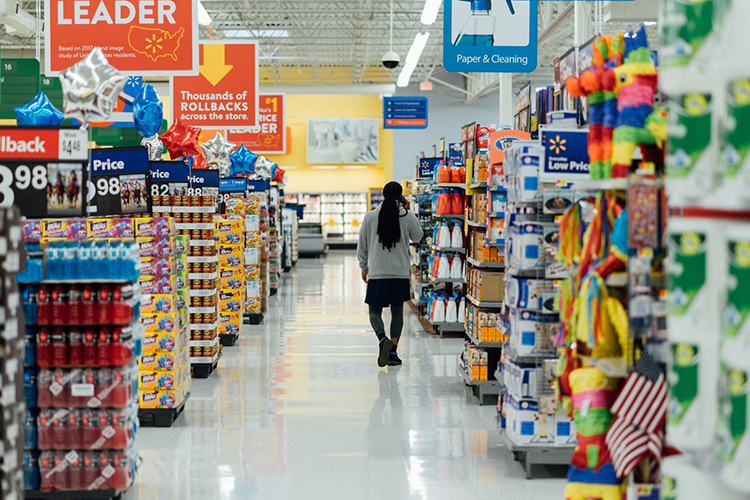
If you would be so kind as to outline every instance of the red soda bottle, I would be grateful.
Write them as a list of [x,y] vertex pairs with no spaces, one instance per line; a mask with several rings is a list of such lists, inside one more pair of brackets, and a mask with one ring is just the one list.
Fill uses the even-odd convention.
[[68,436],[66,449],[79,449],[83,448],[83,436],[82,415],[82,411],[78,409],[71,409],[68,414]]
[[131,344],[133,336],[133,329],[129,326],[115,328],[112,333],[111,356],[110,364],[113,366],[124,366],[129,364],[133,359],[133,353]]
[[[98,395],[97,394],[97,379],[96,370],[88,368],[83,370],[80,379],[80,383],[89,385],[93,390],[94,396]],[[77,406],[80,407],[89,407],[93,396],[86,396],[79,398]],[[89,393],[90,395],[90,388]]]
[[132,285],[123,285],[115,288],[113,292],[112,313],[111,324],[120,325],[126,325],[133,321],[134,317],[133,310],[133,301],[134,291]]
[[54,453],[49,451],[45,451],[41,453],[39,461],[41,480],[41,485],[40,489],[43,491],[53,491],[56,489],[54,467]]
[[57,450],[63,450],[68,449],[68,436],[67,421],[64,409],[63,411],[59,411],[53,416],[51,424],[53,443],[52,449]]
[[36,351],[37,364],[41,367],[52,367],[52,347],[49,328],[41,328],[37,334]]
[[96,361],[98,366],[111,366],[111,346],[112,334],[109,327],[101,327],[98,338],[97,349],[97,354]]
[[102,325],[111,324],[112,313],[111,309],[112,305],[112,289],[108,286],[103,286],[98,293],[97,316],[97,320],[96,324]]
[[108,406],[120,408],[126,407],[133,396],[130,390],[129,375],[130,371],[128,367],[112,369],[112,378],[113,390],[110,392],[108,400]]
[[86,325],[94,325],[97,321],[97,293],[94,287],[90,285],[85,285],[82,290],[81,303],[81,324]]
[[83,334],[77,325],[76,327],[71,327],[68,333],[68,362],[70,366],[84,366],[83,338]]
[[72,452],[76,455],[68,454],[69,463],[68,467],[69,471],[69,489],[75,491],[85,490],[84,481],[84,470],[82,457],[78,452]]
[[91,489],[96,482],[100,472],[99,461],[99,454],[96,452],[86,451],[83,456],[83,472],[82,477],[83,489]]
[[51,370],[42,368],[39,372],[37,379],[38,391],[38,404],[40,408],[51,408],[52,406],[53,395],[51,391],[51,385],[53,382],[53,373]]
[[49,391],[51,394],[51,407],[56,408],[63,408],[68,406],[67,390],[65,378],[66,373],[64,370],[57,368],[52,373],[52,381],[49,387]]
[[51,325],[51,304],[50,289],[43,285],[38,291],[37,296],[37,325]]
[[97,398],[101,401],[100,407],[105,407],[114,406],[111,402],[112,396],[116,389],[113,385],[113,377],[112,370],[108,368],[102,368],[95,371],[97,380],[95,393]]
[[105,451],[100,453],[99,458],[99,478],[104,479],[99,488],[96,489],[103,490],[112,489],[110,482],[110,478],[112,477],[114,471],[111,465],[111,456],[110,452]]
[[128,444],[128,420],[124,410],[109,410],[112,430],[109,434],[111,434],[111,438],[109,438],[109,448],[116,449],[126,449]]
[[60,328],[55,328],[52,333],[51,337],[52,359],[52,366],[57,367],[63,367],[68,366],[68,352],[67,335],[64,329]]
[[84,409],[81,414],[82,434],[82,448],[87,449],[91,449],[96,442],[99,436],[97,413],[96,411],[89,409]]
[[82,347],[83,353],[82,357],[84,366],[92,367],[97,366],[97,331],[93,328],[86,328],[82,338]]
[[58,450],[54,455],[54,461],[53,463],[56,469],[54,476],[54,481],[55,489],[59,491],[65,491],[70,489],[69,476],[69,471],[66,465],[66,459],[65,457],[66,453]]
[[68,291],[68,324],[73,325],[82,325],[82,290],[77,286],[71,286]]
[[102,409],[98,413],[98,438],[101,442],[101,445],[97,448],[104,449],[108,449],[112,447],[108,438],[112,436],[112,430],[110,418],[110,410]]
[[68,304],[68,291],[66,287],[61,286],[57,286],[53,288],[51,296],[51,320],[53,325],[60,326],[68,325],[68,312],[67,308]]
[[127,489],[129,482],[130,468],[127,453],[120,451],[114,451],[112,458],[112,464],[114,471],[110,479],[110,488],[117,490],[123,490]]
[[53,410],[47,409],[41,409],[37,420],[38,424],[37,435],[39,449],[44,450],[53,449],[53,430],[51,425],[52,423]]

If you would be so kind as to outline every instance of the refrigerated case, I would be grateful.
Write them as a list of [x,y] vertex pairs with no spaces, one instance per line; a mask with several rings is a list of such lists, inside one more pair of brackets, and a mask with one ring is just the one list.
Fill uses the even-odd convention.
[[323,234],[321,223],[300,222],[297,229],[298,245],[298,254],[300,257],[313,256],[319,256],[325,254],[326,250],[326,246]]
[[287,195],[291,197],[296,196],[297,203],[305,205],[302,222],[316,222],[321,224],[326,244],[333,248],[355,248],[358,240],[359,230],[363,219],[368,210],[368,192],[338,192],[334,193],[302,193]]

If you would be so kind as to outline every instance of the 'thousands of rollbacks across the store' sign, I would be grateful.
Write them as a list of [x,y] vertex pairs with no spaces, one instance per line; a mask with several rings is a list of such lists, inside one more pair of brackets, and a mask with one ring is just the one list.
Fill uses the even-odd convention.
[[82,59],[96,47],[100,47],[110,63],[124,74],[136,76],[198,75],[198,39],[197,0],[45,0],[45,71],[48,76],[56,75]]
[[105,148],[91,150],[89,168],[90,178],[87,183],[87,214],[95,216],[99,216],[146,213],[150,212],[150,167],[148,151],[145,147],[131,147],[127,148]]
[[423,129],[428,127],[428,102],[426,97],[385,97],[383,100],[383,128],[388,129]]
[[196,76],[179,76],[170,79],[170,95],[172,100],[170,123],[178,119],[186,124],[206,129],[250,129],[258,124],[259,98],[259,78],[256,42],[234,43],[223,41],[221,42],[204,42],[200,44],[200,74]]
[[544,156],[540,166],[542,166],[539,177],[543,181],[552,181],[563,180],[574,181],[589,180],[588,130],[564,129],[541,129],[540,134],[541,144],[544,150]]
[[86,164],[88,159],[87,134],[77,127],[65,128],[32,128],[0,127],[0,207],[5,208],[16,205],[24,216],[38,218],[80,216],[84,214],[83,203],[86,185]]
[[443,63],[447,70],[453,72],[481,72],[526,73],[534,71],[537,67],[538,37],[538,2],[534,0],[447,0],[444,4]]

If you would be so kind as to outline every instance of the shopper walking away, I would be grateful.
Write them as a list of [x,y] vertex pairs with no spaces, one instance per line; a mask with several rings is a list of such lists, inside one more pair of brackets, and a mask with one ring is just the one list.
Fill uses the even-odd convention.
[[[388,182],[383,189],[384,201],[380,206],[365,215],[360,231],[357,252],[363,281],[368,284],[365,301],[368,305],[370,322],[380,342],[378,362],[379,366],[403,364],[397,355],[397,346],[403,327],[403,303],[411,298],[409,282],[410,268],[409,241],[419,242],[422,238],[423,233],[416,215],[408,209],[408,202],[404,199],[401,185],[396,182]],[[390,307],[391,313],[390,340],[386,334],[382,314],[383,307]]]

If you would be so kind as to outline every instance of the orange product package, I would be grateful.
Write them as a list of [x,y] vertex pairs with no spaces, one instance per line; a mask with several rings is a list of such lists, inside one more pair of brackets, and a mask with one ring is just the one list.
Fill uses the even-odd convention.
[[452,197],[451,204],[451,210],[449,213],[456,215],[460,215],[464,213],[463,197],[460,193],[456,192],[451,195],[451,199]]
[[451,183],[451,168],[443,163],[438,165],[437,172],[437,183]]
[[450,167],[451,174],[451,178],[450,182],[453,183],[461,183],[461,169],[457,167],[452,167],[451,169]]
[[438,196],[436,211],[438,215],[452,214],[452,205],[451,196],[448,191],[441,191]]

